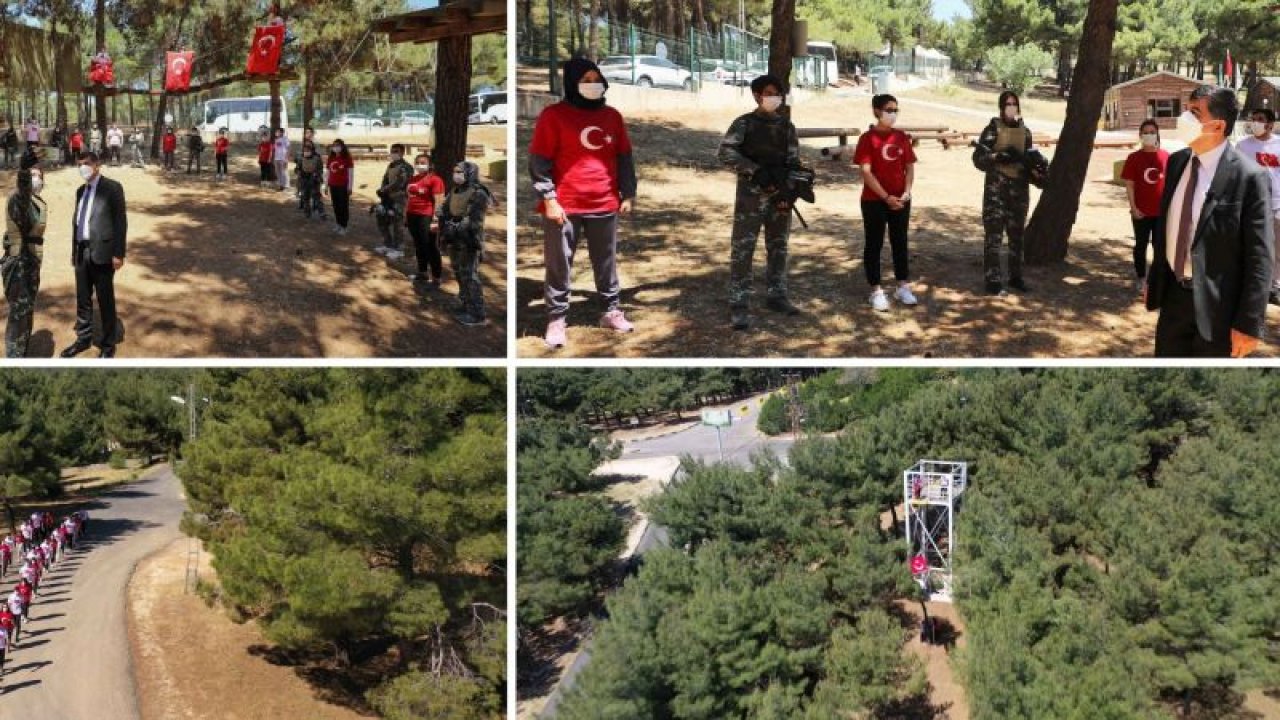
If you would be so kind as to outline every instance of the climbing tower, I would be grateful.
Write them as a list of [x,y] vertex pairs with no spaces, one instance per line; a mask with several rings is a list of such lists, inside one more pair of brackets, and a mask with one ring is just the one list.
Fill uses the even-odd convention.
[[956,546],[955,519],[961,498],[967,487],[967,462],[922,460],[903,473],[906,539],[908,544],[911,572],[929,600],[950,602],[953,585],[953,554]]

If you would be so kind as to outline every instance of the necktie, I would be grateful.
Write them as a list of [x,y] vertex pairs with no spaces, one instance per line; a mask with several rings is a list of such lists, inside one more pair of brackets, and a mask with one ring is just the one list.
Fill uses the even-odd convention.
[[1192,226],[1193,204],[1195,198],[1200,162],[1198,158],[1193,156],[1189,180],[1185,189],[1180,216],[1178,233],[1175,250],[1175,276],[1180,279],[1187,278],[1186,265],[1194,230]]
[[89,204],[92,187],[86,185],[82,197],[81,206],[79,210],[76,226],[77,230],[77,240],[84,243],[85,237],[84,227],[85,217]]

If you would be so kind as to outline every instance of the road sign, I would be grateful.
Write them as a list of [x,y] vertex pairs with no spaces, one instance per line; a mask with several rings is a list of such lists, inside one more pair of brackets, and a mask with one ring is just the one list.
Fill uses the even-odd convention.
[[701,414],[701,420],[702,424],[715,427],[727,427],[732,425],[732,413],[728,410],[703,410]]

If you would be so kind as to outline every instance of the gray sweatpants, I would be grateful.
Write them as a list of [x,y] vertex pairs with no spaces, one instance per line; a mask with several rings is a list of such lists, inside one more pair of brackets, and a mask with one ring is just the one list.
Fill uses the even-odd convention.
[[1273,289],[1280,289],[1280,218],[1273,217],[1273,229],[1276,246],[1274,263],[1273,267],[1272,284]]
[[571,289],[572,262],[580,238],[585,236],[596,288],[606,305],[606,311],[616,310],[619,302],[620,286],[616,261],[618,217],[616,213],[602,215],[570,215],[563,226],[544,219],[545,298],[550,318],[562,317],[568,314]]

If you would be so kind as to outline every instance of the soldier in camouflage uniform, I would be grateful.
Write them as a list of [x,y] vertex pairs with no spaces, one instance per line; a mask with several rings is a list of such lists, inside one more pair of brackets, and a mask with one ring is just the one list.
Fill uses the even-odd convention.
[[3,241],[4,255],[0,262],[0,274],[9,308],[5,337],[6,358],[25,358],[32,330],[36,296],[39,288],[43,249],[43,239],[48,217],[46,203],[38,196],[43,188],[43,172],[37,167],[24,167],[18,174],[17,191],[8,201],[6,209],[6,231]]
[[408,185],[414,174],[413,168],[404,158],[404,144],[394,144],[391,148],[391,159],[377,194],[388,211],[377,215],[377,224],[383,239],[383,245],[374,249],[394,259],[402,258],[406,231],[406,212],[408,200]]
[[1001,271],[1000,253],[1003,236],[1008,234],[1008,287],[1025,292],[1028,288],[1023,279],[1022,264],[1024,231],[1029,204],[1030,175],[1024,162],[1025,156],[1032,146],[1032,134],[1021,121],[1019,97],[1011,91],[1005,91],[998,97],[1002,115],[992,119],[977,141],[973,156],[973,164],[985,173],[983,205],[985,291],[989,294],[1004,294],[1004,284]]
[[731,244],[729,300],[732,328],[745,331],[750,325],[749,302],[752,291],[752,260],[761,227],[765,232],[767,297],[766,307],[790,315],[801,312],[788,299],[786,279],[791,205],[774,197],[785,181],[788,167],[799,163],[799,147],[795,127],[788,117],[778,112],[783,100],[782,83],[775,76],[765,75],[755,79],[751,85],[757,109],[739,117],[732,123],[719,148],[719,159],[738,173]]
[[447,245],[452,266],[459,285],[459,308],[454,317],[461,324],[468,326],[479,325],[485,323],[485,310],[480,282],[479,265],[483,256],[484,222],[489,207],[496,203],[490,190],[479,182],[479,168],[475,163],[464,161],[455,165],[449,190],[437,212],[442,242]]

